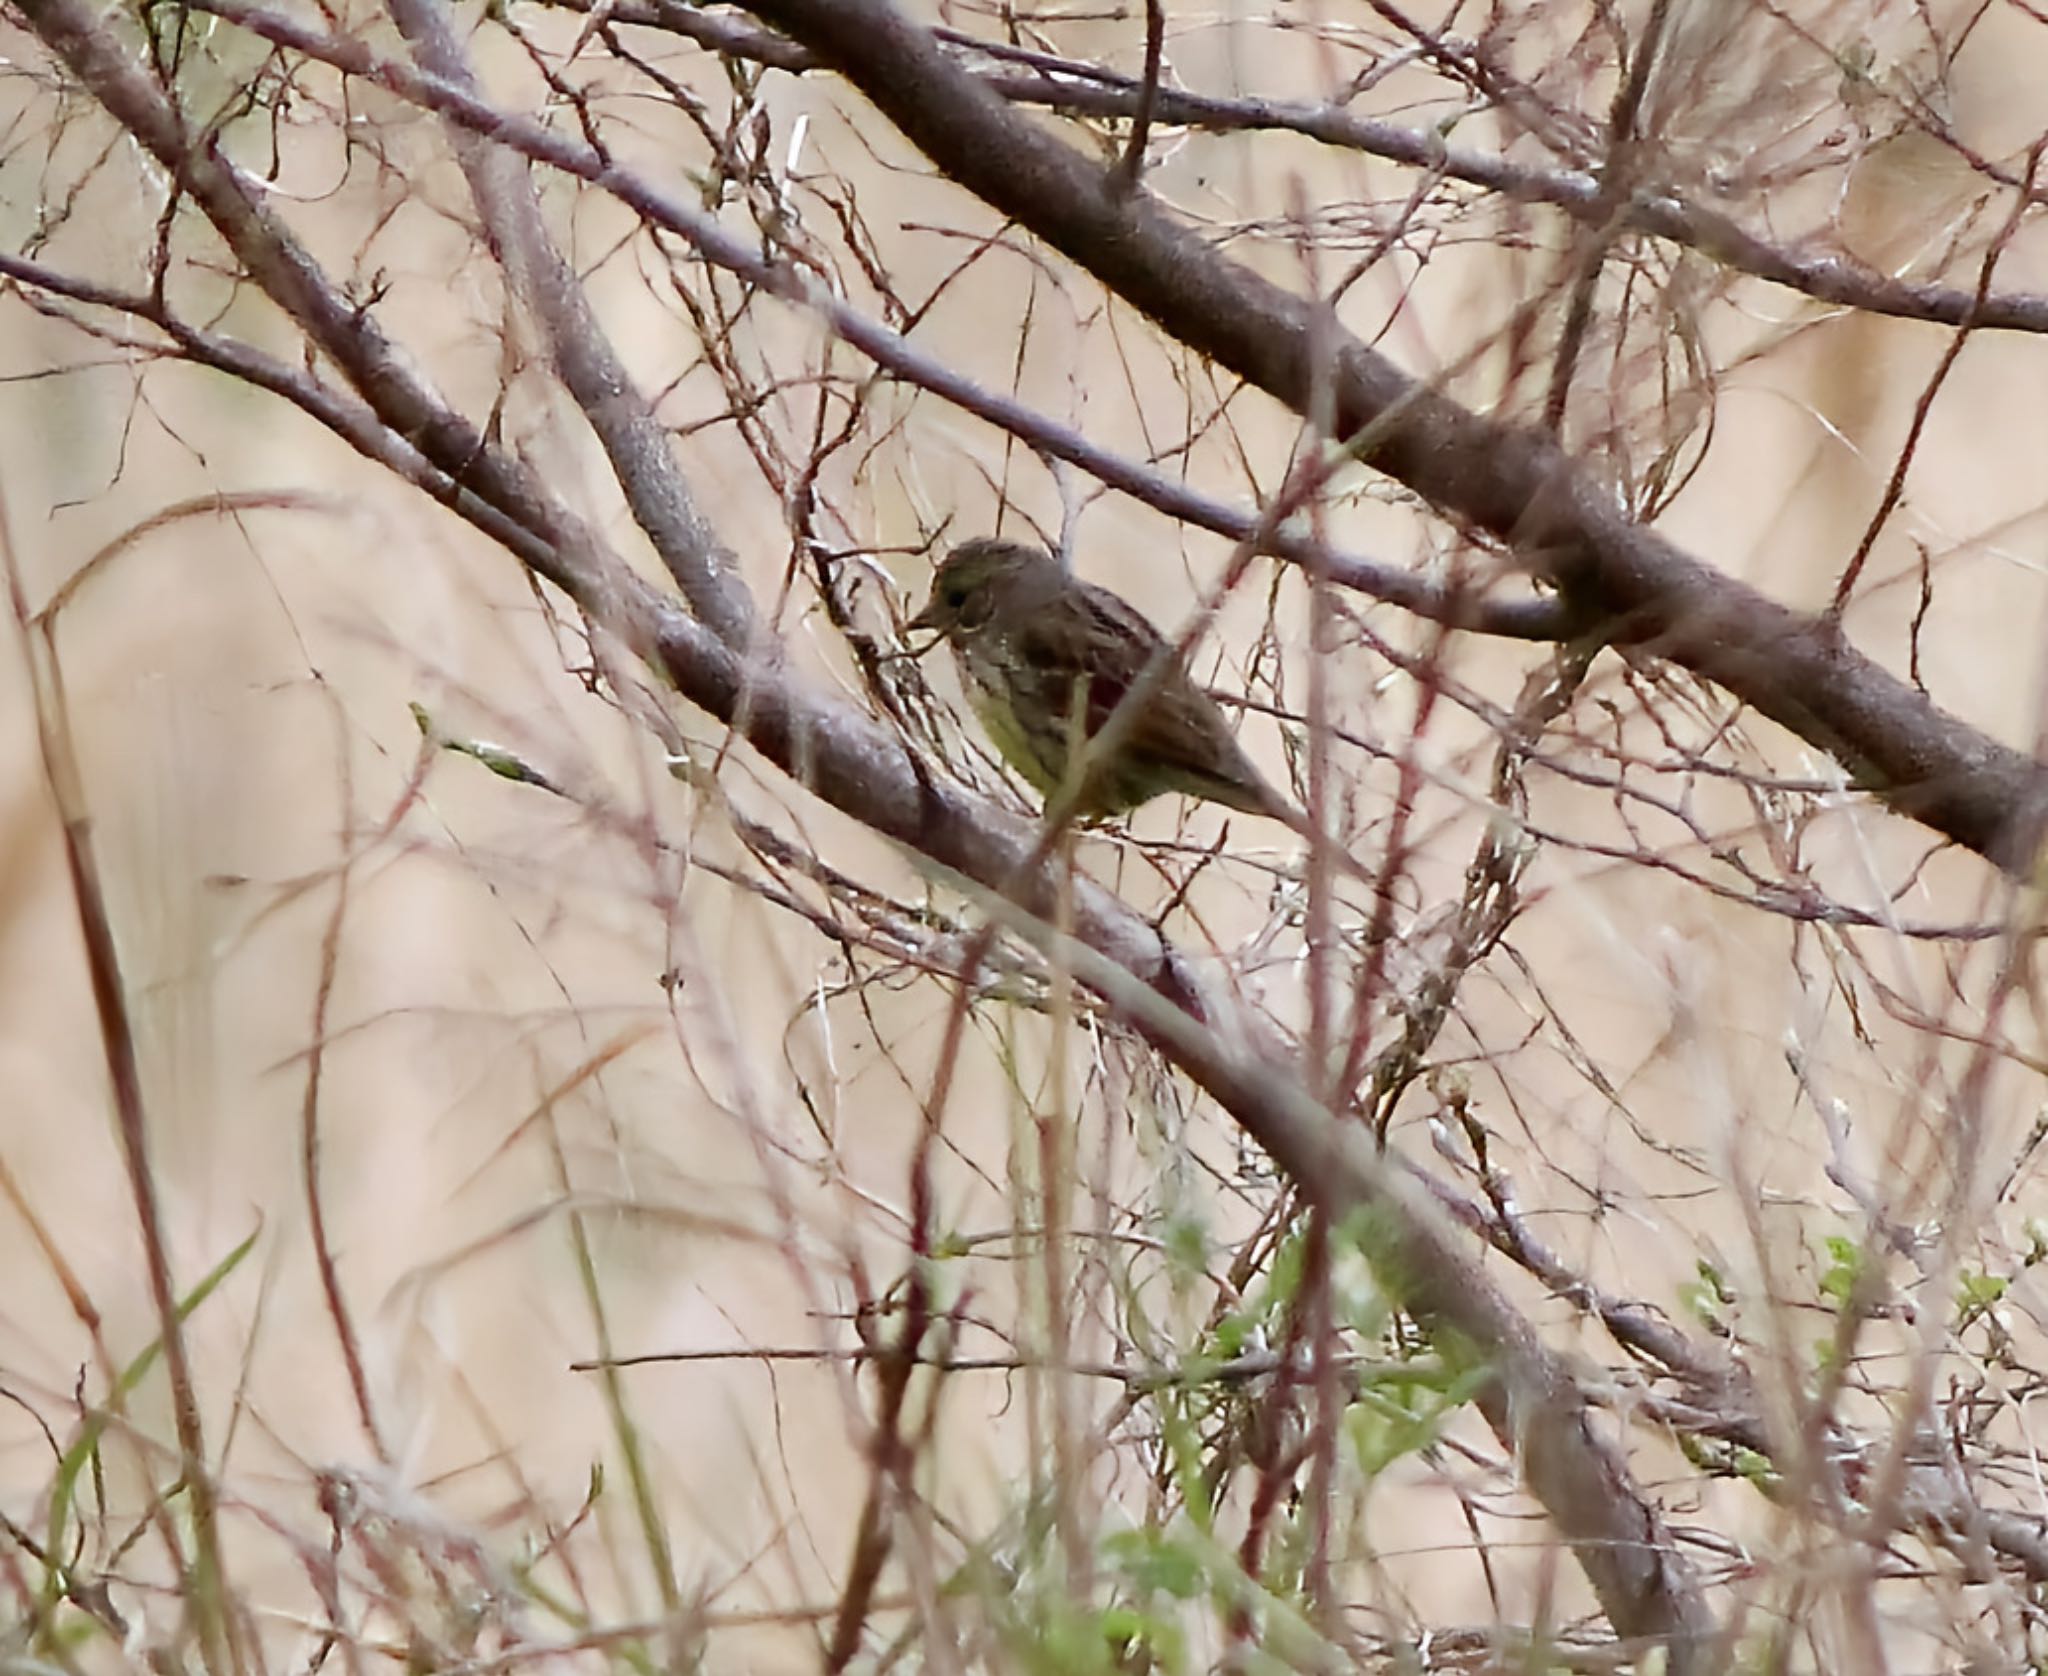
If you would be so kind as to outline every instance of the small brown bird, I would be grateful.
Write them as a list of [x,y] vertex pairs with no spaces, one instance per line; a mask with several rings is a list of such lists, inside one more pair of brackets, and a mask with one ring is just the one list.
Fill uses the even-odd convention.
[[1064,788],[1073,746],[1101,731],[1124,697],[1158,659],[1164,662],[1133,717],[1119,720],[1120,743],[1099,763],[1091,763],[1075,809],[1083,817],[1120,815],[1170,790],[1306,829],[1306,817],[1263,777],[1237,742],[1219,706],[1193,681],[1164,638],[1144,616],[1113,592],[1078,580],[1041,548],[980,537],[957,546],[936,571],[929,601],[907,626],[935,630],[950,642],[971,702],[992,744],[1049,801]]

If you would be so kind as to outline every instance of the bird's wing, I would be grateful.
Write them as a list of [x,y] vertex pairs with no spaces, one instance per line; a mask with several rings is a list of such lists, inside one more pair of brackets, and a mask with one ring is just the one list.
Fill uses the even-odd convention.
[[1041,702],[1061,717],[1070,715],[1079,688],[1083,703],[1082,723],[1089,736],[1098,733],[1165,643],[1152,624],[1125,602],[1104,590],[1085,585],[1066,587],[1020,617],[1011,640],[1018,661],[1029,674]]
[[[1020,659],[1043,683],[1039,690],[1057,714],[1067,714],[1074,701],[1075,683],[1085,669],[1085,727],[1091,737],[1102,730],[1125,696],[1170,645],[1151,622],[1121,598],[1104,589],[1086,586],[1068,589],[1020,625],[1016,646]],[[1193,682],[1177,657],[1155,682],[1139,716],[1123,722],[1125,749],[1169,767],[1214,772],[1221,766],[1226,779],[1243,758],[1215,702]]]

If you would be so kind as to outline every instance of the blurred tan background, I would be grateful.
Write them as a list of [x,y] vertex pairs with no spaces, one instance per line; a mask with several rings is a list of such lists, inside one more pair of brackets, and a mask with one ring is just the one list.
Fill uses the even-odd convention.
[[[489,1539],[506,1566],[576,1519],[596,1463],[608,1463],[578,1587],[619,1618],[657,1611],[595,1374],[570,1368],[600,1351],[574,1234],[580,1218],[616,1353],[852,1346],[853,1264],[879,1289],[901,1270],[906,1167],[949,998],[910,974],[845,993],[845,957],[792,917],[677,857],[742,864],[723,812],[666,774],[658,744],[564,667],[581,655],[502,554],[282,405],[205,374],[98,347],[13,300],[0,342],[0,471],[6,539],[34,606],[139,521],[192,496],[289,490],[302,505],[180,519],[123,551],[68,604],[54,639],[143,1059],[153,1161],[183,1286],[255,1233],[253,1254],[189,1323],[246,1587],[287,1622],[313,1609],[293,1542],[325,1546],[308,1469],[370,1467],[311,1258],[300,1129],[322,944],[347,877],[319,1118],[325,1213],[395,1464],[377,1481]],[[1939,1192],[1926,1159],[1999,956],[1998,945],[1847,938],[1718,899],[1655,866],[1550,848],[1512,942],[1523,963],[1470,983],[1440,1055],[1462,1059],[1548,1239],[1604,1281],[1675,1312],[1703,1252],[1765,1294],[1822,1261],[1819,1236],[1860,1227],[1785,1050],[1848,1112],[1848,1157],[1911,1222]],[[1818,606],[1872,511],[1947,334],[1901,322],[1834,317],[1788,292],[1742,283],[1692,323],[1719,373],[1710,446],[1662,525],[1702,558],[1790,603]],[[1004,1188],[1032,1140],[1014,1091],[1076,1111],[1078,1356],[1101,1355],[1118,1238],[1190,1225],[1221,1250],[1250,1224],[1263,1180],[1231,1132],[1087,1029],[1071,1034],[1057,1093],[1044,1024],[981,1019],[947,1117],[941,1217],[960,1236],[1000,1236],[959,1267],[972,1316],[1011,1320],[1033,1212]],[[2006,741],[2031,746],[2042,716],[2044,345],[1983,333],[1963,349],[1848,625],[1861,646],[1904,668],[1924,545],[1935,587],[1920,664],[1937,700]],[[0,996],[0,1156],[127,1359],[156,1331],[18,640],[7,651]],[[829,1601],[864,1484],[844,1365],[731,1361],[635,1368],[623,1384],[649,1445],[683,1590],[736,1614]],[[532,365],[502,354],[502,302],[434,127],[372,100],[408,179],[353,173],[313,119],[285,131],[277,193],[339,273],[383,286],[382,315],[448,395],[480,421],[503,394],[505,436],[644,564],[589,438]],[[1071,527],[1077,566],[1170,623],[1219,568],[1225,545],[1049,473],[980,423],[894,389],[825,486],[854,543],[907,549],[935,528]],[[919,328],[923,347],[1134,455],[1167,455],[1221,389],[1011,232]],[[1477,404],[1527,402],[1483,348],[1555,264],[1562,224],[1524,211],[1519,249],[1484,235],[1373,270],[1346,300],[1349,323]],[[905,295],[922,298],[991,223],[956,191],[905,171],[908,155],[826,77],[768,83],[778,162],[855,182]],[[1294,140],[1164,135],[1151,187],[1275,274],[1298,274],[1280,218],[1288,205],[1400,204],[1411,175]],[[1730,211],[1900,263],[1985,220],[1966,167],[1905,141],[1764,189],[1730,188]],[[1478,834],[1490,734],[1449,704],[1415,737],[1418,694],[1362,650],[1334,671],[1341,718],[1433,779],[1404,905],[1413,929],[1454,892]],[[641,386],[682,426],[722,406],[656,261],[618,210],[543,192]],[[1670,91],[1697,180],[1849,130],[1826,65],[1784,81],[1746,13],[1700,86]],[[1874,904],[1910,873],[1902,920],[1964,922],[2002,911],[1986,872],[1848,798],[1800,841],[1813,873],[1843,899]],[[1392,1600],[1428,1620],[1490,1613],[1458,1506],[1432,1474],[1404,1464],[1359,1533]],[[1173,15],[1172,67],[1190,87],[1321,94],[1332,66],[1309,29],[1282,34],[1276,13],[1345,28],[1353,8],[1233,5]],[[68,1414],[90,1343],[22,1218],[0,1212],[0,1364],[8,1390],[45,1417]],[[1041,1444],[1024,1380],[987,1374],[948,1389],[940,1499],[970,1526],[1010,1505]],[[1175,932],[1297,1020],[1302,969],[1262,872],[1228,863],[1199,886]],[[1954,123],[1984,155],[2008,158],[2040,121],[2041,29],[2009,10],[1979,22],[1947,79]],[[677,454],[765,608],[784,597],[790,545],[780,505],[729,425],[681,439]],[[737,753],[721,771],[735,804],[813,840],[839,867],[915,901],[926,889],[902,859]],[[1297,434],[1267,403],[1240,395],[1175,466],[1220,497],[1274,486]],[[1453,539],[1361,477],[1330,516],[1349,549],[1423,565]],[[56,253],[123,273],[151,211],[107,170]],[[1610,794],[1535,775],[1531,821],[1592,844],[1628,842]],[[0,1407],[0,1499],[29,1527],[53,1464],[36,1423]],[[512,747],[577,795],[561,799],[422,748],[410,702],[450,733]],[[793,654],[851,694],[846,653],[799,580],[777,618]],[[872,633],[923,596],[926,561],[899,550],[872,561],[854,605]],[[2009,1060],[1995,1072],[1987,1158],[2013,1158],[2041,1103],[2033,1071]],[[782,370],[854,360],[789,311],[763,309],[758,354]],[[1507,703],[1539,652],[1469,641],[1449,653],[1458,678]],[[1911,20],[1829,9],[1807,21],[1825,41],[1867,32],[1884,64],[1916,62]],[[694,140],[651,104],[623,102],[627,161],[695,160]],[[1202,657],[1234,691],[1265,610],[1263,570]],[[1359,851],[1376,862],[1395,768],[1350,751]],[[2042,1195],[2023,1175],[1980,1230],[1986,1260],[2017,1250]],[[1141,900],[1167,897],[1155,869],[1096,836],[1085,864]],[[762,1669],[809,1664],[802,1624],[717,1645]],[[1063,50],[1134,66],[1137,27],[1065,25]],[[2002,289],[2048,284],[2048,248],[2026,229],[1997,266]],[[694,48],[648,36],[646,53],[711,98],[721,83]],[[1756,760],[1797,779],[1829,768],[1753,720]],[[1300,702],[1304,599],[1280,588],[1287,695]],[[1211,841],[1218,814],[1159,806],[1137,831]],[[1541,1549],[1501,1520],[1506,1586],[1534,1589]],[[528,100],[533,78],[499,40],[484,49],[499,92]],[[172,1434],[160,1376],[143,1385],[134,1420],[159,1445]],[[1605,664],[1575,722],[1636,702]],[[243,298],[225,324],[281,348],[278,320]],[[1284,858],[1292,840],[1238,821],[1232,850]],[[1096,1474],[1098,1495],[1145,1499],[1130,1457]],[[1736,1489],[1696,1522],[1771,1523]],[[2003,1021],[2022,1055],[2040,1052],[2032,996]],[[1768,1220],[1746,1228],[1724,1185],[1753,1180]],[[112,1532],[139,1516],[135,1482],[113,1486]],[[1168,1295],[1154,1307],[1185,1330],[1207,1301]],[[1247,737],[1280,773],[1280,730],[1257,719]],[[1083,1381],[1085,1412],[1105,1423],[1121,1393]],[[1704,792],[1718,819],[1754,820],[1739,794]],[[1373,609],[1373,628],[1414,647],[1415,626]],[[715,748],[716,729],[671,705],[690,737]],[[1402,117],[1399,77],[1373,103]]]

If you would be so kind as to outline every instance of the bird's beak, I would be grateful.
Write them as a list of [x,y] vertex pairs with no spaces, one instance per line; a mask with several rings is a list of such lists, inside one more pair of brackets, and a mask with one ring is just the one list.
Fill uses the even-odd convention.
[[932,600],[927,602],[926,606],[905,624],[905,632],[924,630],[941,630],[943,626],[938,619],[938,601]]

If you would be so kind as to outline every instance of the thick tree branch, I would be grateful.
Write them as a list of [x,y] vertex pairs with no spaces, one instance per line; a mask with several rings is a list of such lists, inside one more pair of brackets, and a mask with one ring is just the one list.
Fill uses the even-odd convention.
[[[487,144],[459,124],[451,124],[454,146],[511,292],[538,327],[559,377],[600,439],[637,522],[699,616],[735,646],[747,644],[754,627],[751,599],[681,477],[666,429],[657,420],[590,309],[586,295],[544,228],[525,165],[513,151]],[[476,83],[442,7],[427,0],[391,0],[391,13],[421,62],[439,79],[474,96]]]
[[[1161,85],[1152,121],[1214,133],[1287,133],[1423,170],[1520,204],[1547,206],[1587,225],[1608,220],[1598,179],[1584,171],[1535,165],[1447,143],[1437,130],[1363,116],[1338,104],[1308,102],[1251,94],[1226,96]],[[1650,188],[1636,194],[1621,215],[1624,230],[1678,243],[1728,268],[1842,308],[1935,324],[1960,325],[1973,315],[1974,293],[1968,288],[1902,278],[1839,256],[1811,254],[1754,234],[1729,217],[1664,188]],[[947,46],[1024,67],[978,71],[982,82],[1013,102],[1095,119],[1135,119],[1143,90],[1141,79],[1092,63],[987,40],[957,29],[938,29],[933,35]],[[714,51],[792,73],[828,67],[821,55],[789,38],[677,0],[549,0],[567,9],[586,12],[601,3],[612,20],[687,37]],[[1986,297],[1975,318],[1980,328],[2048,333],[2048,295],[2003,289]]]
[[749,8],[826,57],[954,180],[1044,239],[1177,338],[1303,414],[1329,393],[1339,433],[1359,439],[1361,457],[1449,514],[1509,542],[1615,640],[1655,652],[1713,681],[1841,762],[1855,781],[1901,812],[2016,872],[2030,868],[2048,810],[2048,774],[2037,761],[1970,728],[1850,646],[1834,626],[1779,605],[1637,524],[1548,437],[1477,415],[1419,382],[1321,316],[1314,301],[1291,294],[1208,246],[1142,193],[1121,193],[1108,171],[1023,115],[953,61],[927,31],[882,0],[758,0]]
[[[684,697],[734,728],[765,757],[838,808],[990,888],[1007,889],[1041,925],[1053,908],[1053,883],[1043,869],[1017,889],[1017,863],[1033,852],[1033,830],[956,788],[933,783],[915,757],[865,716],[806,685],[777,660],[751,657],[632,574],[487,441],[472,435],[380,336],[365,309],[342,309],[324,275],[207,139],[193,134],[88,0],[22,0],[20,10],[45,41],[207,215],[249,275],[345,370],[385,425],[400,429],[515,516],[523,556],[633,650],[668,674]],[[1070,890],[1070,920],[1089,952],[1085,978],[1145,1029],[1290,1170],[1310,1171],[1328,1207],[1374,1211],[1373,1246],[1418,1314],[1470,1343],[1489,1371],[1478,1402],[1496,1429],[1519,1448],[1534,1488],[1574,1546],[1621,1632],[1669,1638],[1673,1669],[1692,1667],[1711,1625],[1693,1575],[1614,1447],[1601,1438],[1571,1371],[1506,1302],[1413,1185],[1304,1094],[1266,1024],[1196,983],[1188,963],[1115,897],[1081,880]]]
[[318,31],[245,0],[192,0],[191,8],[228,19],[255,34],[371,82],[536,161],[544,162],[610,193],[658,227],[684,239],[704,258],[783,300],[814,311],[837,335],[889,373],[951,402],[1158,511],[1242,542],[1258,533],[1260,550],[1298,563],[1315,562],[1332,582],[1453,627],[1510,638],[1544,641],[1569,636],[1585,626],[1564,602],[1552,596],[1494,598],[1474,586],[1446,587],[1399,566],[1321,549],[1300,532],[1265,530],[1260,513],[1204,495],[1183,480],[1094,444],[1079,428],[1056,423],[1024,402],[984,388],[914,343],[840,300],[798,265],[772,259],[653,179],[615,163],[593,147],[491,104],[458,85],[381,56],[359,41]]
[[1570,1541],[1618,1635],[1663,1640],[1672,1672],[1704,1669],[1713,1642],[1713,1623],[1694,1575],[1656,1509],[1640,1495],[1621,1456],[1597,1431],[1592,1408],[1566,1360],[1550,1350],[1484,1272],[1465,1261],[1449,1237],[1449,1224],[1405,1165],[1379,1152],[1363,1124],[1334,1122],[1292,1075],[1274,1076],[1274,1060],[1229,1031],[1207,1028],[1089,950],[1000,899],[984,898],[984,906],[1074,971],[1243,1124],[1312,1205],[1355,1228],[1392,1294],[1434,1330],[1462,1341],[1488,1362],[1490,1376],[1473,1399],[1501,1439],[1517,1450],[1531,1489]]

